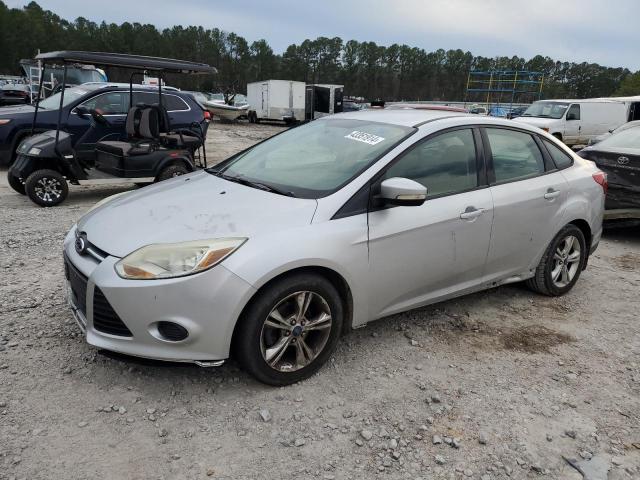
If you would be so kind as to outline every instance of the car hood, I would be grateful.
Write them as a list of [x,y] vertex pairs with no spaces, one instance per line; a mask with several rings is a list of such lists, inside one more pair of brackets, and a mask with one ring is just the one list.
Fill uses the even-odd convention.
[[317,206],[317,200],[293,198],[242,185],[225,180],[205,172],[197,172],[140,189],[114,198],[85,215],[78,223],[78,231],[86,233],[88,241],[113,256],[122,257],[146,245],[225,237],[252,237],[264,231],[301,226],[310,224]]
[[546,127],[559,121],[560,119],[547,118],[535,117],[521,116],[513,119],[514,122],[526,123],[526,124],[538,127]]
[[8,106],[0,107],[0,118],[4,118],[8,115],[12,116],[16,115],[25,114],[33,114],[35,108],[30,105],[23,105],[19,106]]

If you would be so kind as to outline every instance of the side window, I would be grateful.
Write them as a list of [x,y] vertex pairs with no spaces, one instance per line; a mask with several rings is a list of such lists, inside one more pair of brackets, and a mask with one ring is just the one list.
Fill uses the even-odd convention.
[[495,174],[496,183],[521,179],[541,174],[545,171],[543,156],[536,143],[530,134],[511,130],[495,128],[487,128],[486,131],[492,154],[493,167]]
[[[188,110],[189,106],[181,98],[176,95],[167,94],[163,94],[162,99],[164,107],[169,111],[175,111]],[[133,98],[134,106],[141,103],[149,105],[158,105],[158,92],[133,92]]]
[[412,149],[385,172],[384,178],[400,177],[409,178],[418,182],[427,187],[427,197],[458,193],[478,187],[475,143],[471,129],[463,129],[444,133],[423,142]]
[[566,117],[567,120],[580,120],[580,105],[578,104],[575,104],[571,105],[567,112]]
[[557,168],[560,169],[566,168],[573,164],[573,159],[565,152],[563,150],[552,143],[544,139],[544,143]]
[[96,110],[103,115],[111,115],[126,114],[127,110],[125,106],[124,92],[108,92],[110,93],[99,94],[87,100],[81,104],[84,107],[92,110]]

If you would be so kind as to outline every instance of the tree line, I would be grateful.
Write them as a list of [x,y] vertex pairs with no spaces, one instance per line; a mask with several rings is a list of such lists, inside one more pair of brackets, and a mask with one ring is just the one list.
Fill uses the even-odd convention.
[[[463,100],[469,70],[528,70],[542,72],[544,76],[543,98],[581,98],[609,96],[621,91],[625,94],[640,94],[639,73],[633,74],[625,67],[612,68],[593,63],[562,62],[540,55],[527,59],[516,56],[491,58],[474,55],[468,51],[439,49],[431,53],[421,48],[397,44],[382,46],[375,43],[323,37],[291,45],[281,54],[275,53],[266,40],[262,39],[250,43],[242,36],[216,28],[209,29],[199,26],[176,26],[160,30],[151,24],[131,23],[97,23],[82,17],[69,21],[33,2],[22,8],[9,8],[0,0],[0,74],[20,74],[19,59],[34,57],[37,51],[72,50],[108,51],[175,58],[208,63],[218,69],[217,76],[205,78],[169,77],[167,83],[183,88],[207,90],[230,86],[243,93],[248,82],[273,78],[303,81],[310,83],[336,83],[345,85],[345,93],[371,100]],[[107,72],[112,81],[128,81],[128,75],[116,69]]]

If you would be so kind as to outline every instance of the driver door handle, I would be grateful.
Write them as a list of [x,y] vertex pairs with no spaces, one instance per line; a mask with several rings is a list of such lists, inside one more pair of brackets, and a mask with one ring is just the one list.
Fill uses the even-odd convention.
[[467,220],[472,220],[478,217],[483,214],[484,210],[485,209],[479,208],[479,209],[472,206],[466,208],[464,212],[460,213],[460,219]]
[[561,192],[559,190],[555,190],[551,188],[550,188],[546,191],[548,192],[544,194],[544,198],[548,200],[552,200],[559,196]]

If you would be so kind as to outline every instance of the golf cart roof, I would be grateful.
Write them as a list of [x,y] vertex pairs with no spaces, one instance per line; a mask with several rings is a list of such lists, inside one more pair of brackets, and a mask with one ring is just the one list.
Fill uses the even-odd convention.
[[142,70],[164,72],[196,74],[196,73],[209,74],[213,74],[217,72],[215,68],[203,63],[148,56],[100,52],[72,51],[55,51],[40,54],[35,57],[36,60],[40,60],[45,63],[54,64],[57,62],[64,63],[87,64],[105,66],[121,67]]

